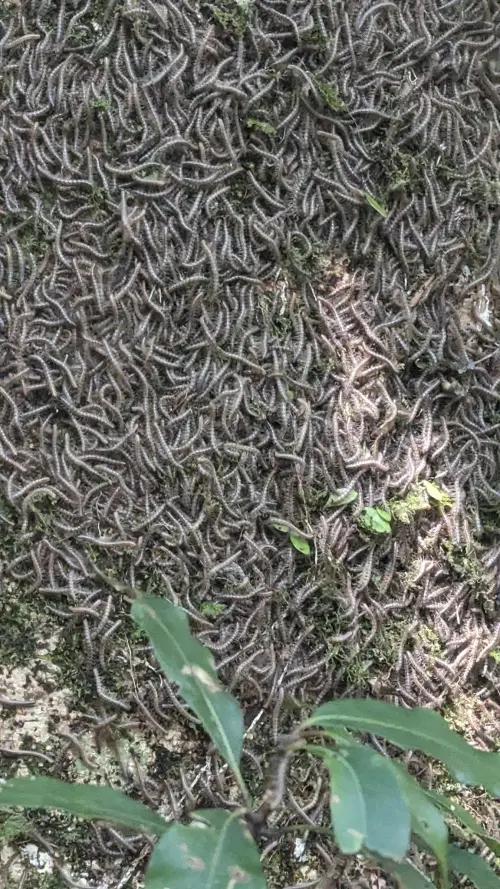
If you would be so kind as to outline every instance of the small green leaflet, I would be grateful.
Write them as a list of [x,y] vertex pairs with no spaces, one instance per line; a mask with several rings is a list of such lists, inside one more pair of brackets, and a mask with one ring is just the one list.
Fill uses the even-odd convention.
[[481,751],[472,747],[457,733],[452,730],[440,715],[425,708],[406,709],[381,701],[366,699],[347,699],[335,701],[321,705],[304,724],[304,727],[319,726],[332,730],[340,726],[359,732],[371,732],[404,749],[418,750],[443,762],[455,779],[463,784],[481,786],[494,797],[500,796],[500,754]]
[[251,118],[249,118],[245,121],[247,128],[256,130],[264,133],[264,134],[272,136],[276,134],[276,128],[267,122]]
[[67,783],[48,777],[30,777],[13,778],[0,783],[0,808],[19,806],[26,808],[43,808],[60,810],[81,818],[96,819],[124,825],[144,834],[158,836],[162,835],[168,827],[168,823],[161,817],[138,801],[130,798],[120,791],[106,786]]
[[387,509],[380,507],[365,507],[362,511],[359,517],[359,524],[367,530],[374,533],[387,534],[391,533],[391,514]]
[[183,699],[199,718],[218,751],[224,758],[237,778],[240,787],[245,788],[239,767],[244,731],[242,711],[237,701],[219,682],[211,653],[190,632],[186,613],[179,607],[164,599],[152,596],[143,596],[133,603],[131,613],[134,620],[149,637],[156,657],[168,680],[176,684]]
[[453,500],[448,493],[442,490],[435,482],[424,480],[423,484],[429,497],[443,507],[448,507],[453,505]]
[[188,826],[177,823],[170,826],[154,848],[145,876],[144,889],[224,889],[267,889],[267,883],[262,870],[259,851],[246,826],[236,813],[220,809],[194,811],[192,823]]
[[225,603],[213,602],[207,601],[200,604],[199,610],[204,616],[211,617],[217,617],[219,614],[223,613],[226,607]]
[[368,204],[379,213],[382,217],[386,218],[388,214],[387,208],[383,205],[369,192],[365,192],[365,198]]
[[331,507],[341,507],[354,502],[358,497],[358,493],[351,489],[344,488],[335,490],[330,494],[326,503],[326,508]]
[[476,886],[476,889],[500,889],[500,879],[497,874],[480,855],[451,845],[449,854],[450,866],[453,870],[466,877]]
[[268,524],[274,529],[280,532],[288,534],[292,546],[300,552],[306,555],[310,555],[311,549],[310,545],[306,539],[299,534],[291,530],[290,526],[285,521],[271,519]]
[[299,536],[294,533],[290,533],[290,541],[294,548],[300,552],[306,555],[310,555],[311,550],[310,545],[307,540]]

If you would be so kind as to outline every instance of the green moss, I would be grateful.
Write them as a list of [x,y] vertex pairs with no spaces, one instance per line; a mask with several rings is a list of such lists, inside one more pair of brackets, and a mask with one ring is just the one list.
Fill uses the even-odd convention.
[[402,498],[392,498],[387,504],[393,518],[398,521],[405,524],[410,524],[414,519],[418,512],[430,509],[429,503],[424,490],[421,485],[416,485],[411,487],[408,493]]
[[237,37],[241,38],[245,33],[249,24],[251,9],[251,3],[247,0],[220,0],[218,2],[210,6],[211,14],[216,21],[225,31],[234,33]]
[[465,580],[474,587],[480,586],[485,581],[485,573],[484,568],[476,552],[472,547],[466,548],[457,547],[451,541],[445,540],[442,544],[442,548],[447,562],[453,570],[460,578]]
[[398,657],[402,641],[405,631],[406,622],[399,620],[389,621],[384,627],[382,631],[373,641],[370,647],[370,653],[375,664],[380,667],[393,667]]
[[469,585],[471,593],[471,599],[477,603],[488,615],[493,615],[496,611],[496,602],[495,591],[487,572],[473,544],[468,547],[458,547],[448,540],[442,542],[442,549],[452,577],[457,577]]
[[402,151],[396,146],[388,142],[386,146],[386,152],[384,165],[387,178],[387,188],[389,192],[396,191],[404,191],[413,192],[418,191],[421,185],[424,181],[423,172],[425,161],[418,154]]
[[[33,207],[21,194],[18,199],[19,211],[7,211],[0,219],[0,237],[8,240],[10,236],[14,236],[23,249],[24,254],[31,257],[34,263],[38,263],[44,256],[49,246],[54,241],[54,232],[50,224],[43,220]],[[53,202],[49,188],[41,194],[41,205],[46,217],[51,213]]]
[[108,205],[108,201],[107,194],[105,188],[97,187],[92,190],[91,195],[91,200],[95,207],[100,210],[104,210]]
[[347,643],[335,643],[329,646],[330,656],[336,668],[336,678],[342,677],[342,680],[349,688],[360,689],[366,686],[371,676],[371,661],[368,654],[352,653],[352,646]]
[[225,610],[226,606],[224,603],[214,602],[203,602],[200,606],[199,610],[204,616],[211,617],[216,617],[222,613]]
[[112,21],[110,6],[103,0],[95,0],[85,14],[79,18],[73,28],[70,32],[73,38],[87,39],[92,36],[95,40],[95,34],[100,32],[107,20]]
[[425,651],[428,657],[429,666],[432,666],[437,658],[443,658],[443,651],[441,641],[435,631],[429,626],[422,624],[417,630],[414,635],[414,641],[415,647],[422,647]]
[[305,49],[318,50],[326,50],[331,44],[331,39],[327,34],[325,35],[319,27],[313,26],[302,39],[302,42]]
[[315,77],[314,81],[320,95],[327,106],[334,111],[345,111],[349,109],[345,102],[341,98],[336,85]]
[[319,242],[311,243],[301,236],[293,238],[283,263],[283,267],[289,278],[292,286],[308,281],[314,281],[318,279],[322,273],[322,259],[325,251]]
[[352,687],[359,689],[367,685],[371,675],[369,660],[361,659],[361,656],[357,656],[346,662],[342,656],[341,660],[345,681]]
[[318,510],[318,512],[322,513],[329,495],[328,489],[321,489],[313,487],[305,489],[305,503],[308,508],[313,511]]
[[[451,727],[465,737],[466,740],[473,744],[476,742],[479,729],[482,725],[489,729],[488,734],[494,735],[494,741],[497,746],[500,742],[500,730],[493,717],[488,715],[481,700],[477,696],[474,692],[470,694],[464,693],[457,695],[444,711],[444,715]],[[486,719],[488,726],[484,725]]]
[[1,813],[0,811],[0,843],[8,842],[13,839],[25,833],[28,826],[27,822],[23,816],[19,814]]
[[92,100],[91,99],[90,104],[92,108],[97,109],[108,110],[110,107],[110,100],[105,97],[99,97]]
[[410,563],[406,571],[401,572],[400,577],[403,587],[406,590],[412,589],[417,584],[417,580],[420,576],[422,567],[422,559],[416,556]]
[[268,135],[272,136],[276,134],[276,130],[274,126],[265,121],[253,118],[248,118],[245,122],[246,127],[249,129],[253,129]]

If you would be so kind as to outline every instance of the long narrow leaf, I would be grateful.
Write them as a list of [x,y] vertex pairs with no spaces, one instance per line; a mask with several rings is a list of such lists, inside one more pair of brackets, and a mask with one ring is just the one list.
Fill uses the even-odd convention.
[[500,841],[489,835],[467,810],[459,804],[436,792],[428,790],[426,793],[433,802],[452,817],[464,827],[471,831],[477,836],[500,858]]
[[365,842],[367,833],[366,810],[362,789],[359,779],[354,769],[344,756],[339,755],[330,749],[309,744],[305,749],[321,758],[328,770],[330,778],[330,812],[335,841],[344,854],[354,854],[361,850]]
[[451,868],[460,874],[466,877],[479,889],[500,889],[500,878],[481,856],[455,846],[451,846],[449,856]]
[[126,826],[147,835],[161,836],[169,826],[166,821],[141,803],[110,787],[87,784],[70,784],[48,777],[20,777],[10,779],[0,783],[0,808],[20,807],[27,808],[45,808],[63,811],[81,818],[102,820]]
[[402,787],[410,808],[412,831],[416,836],[422,839],[436,859],[439,866],[441,877],[441,884],[445,889],[448,885],[448,829],[444,818],[440,810],[433,805],[426,792],[399,764],[393,763],[396,768]]
[[194,812],[192,816],[195,820],[188,826],[177,824],[172,825],[158,842],[152,854],[145,876],[145,889],[224,889],[243,887],[247,889],[268,889],[261,865],[259,852],[246,826],[234,812],[213,809]]
[[395,877],[399,886],[403,889],[435,889],[434,884],[419,870],[407,861],[397,863],[392,861],[379,859],[381,866]]
[[405,709],[380,701],[365,699],[345,699],[321,705],[306,722],[304,726],[321,726],[330,729],[341,726],[360,732],[370,732],[382,737],[401,748],[418,750],[443,762],[458,781],[465,784],[483,786],[492,796],[500,796],[500,754],[483,752],[472,747],[459,735],[451,729],[443,718],[433,711],[423,708]]
[[374,196],[369,192],[365,192],[365,197],[369,205],[379,213],[383,218],[387,217],[388,213],[387,208]]
[[234,772],[242,787],[243,783],[239,767],[244,729],[242,712],[237,701],[218,681],[211,652],[190,634],[187,616],[183,610],[164,599],[145,595],[132,604],[132,617],[148,636],[151,642],[156,656],[168,680],[176,684],[182,697],[198,717],[219,752]]
[[390,760],[382,756],[372,749],[363,745],[357,745],[345,749],[342,754],[356,776],[362,791],[366,814],[366,834],[364,842],[366,848],[384,857],[398,861],[403,858],[409,846],[411,823],[409,808],[401,788],[398,776]]

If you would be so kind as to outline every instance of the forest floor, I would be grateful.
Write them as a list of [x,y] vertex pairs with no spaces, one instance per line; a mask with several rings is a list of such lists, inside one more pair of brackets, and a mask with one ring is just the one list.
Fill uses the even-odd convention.
[[[500,390],[499,47],[500,6],[492,0],[454,0],[448,3],[265,0],[65,2],[0,0],[0,777],[36,774],[118,787],[170,817],[235,800],[235,787],[204,736],[165,679],[129,613],[128,587],[179,601],[245,711],[244,777],[258,797],[277,741],[319,703],[345,694],[434,708],[480,749],[500,750]],[[150,846],[143,837],[39,810],[0,817],[0,886],[10,889],[139,889]],[[304,847],[285,838],[262,849],[270,889],[384,887],[385,876],[308,834]],[[315,824],[328,824],[328,792],[321,770],[301,764],[293,771],[278,826],[304,812]],[[499,837],[498,809],[481,794],[455,786],[437,766],[411,759],[421,779],[450,792]]]

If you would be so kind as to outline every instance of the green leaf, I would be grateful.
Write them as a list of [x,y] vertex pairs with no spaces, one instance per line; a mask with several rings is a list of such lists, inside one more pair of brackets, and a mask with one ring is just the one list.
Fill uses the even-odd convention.
[[468,811],[459,804],[436,792],[428,789],[426,793],[431,800],[444,811],[448,813],[457,821],[477,836],[500,858],[500,841],[490,836]]
[[382,756],[368,746],[356,745],[344,750],[342,755],[354,773],[361,788],[366,812],[366,830],[364,844],[366,848],[383,856],[398,861],[403,858],[409,846],[411,826],[410,813],[406,799],[401,788],[399,778],[390,759]]
[[214,602],[210,602],[209,601],[201,603],[199,610],[204,616],[212,617],[216,617],[224,611],[226,607],[225,603]]
[[368,204],[379,213],[382,217],[387,218],[388,214],[387,208],[374,197],[370,192],[365,192],[365,198]]
[[343,488],[345,489],[338,489],[332,492],[329,496],[325,506],[327,507],[341,507],[349,504],[355,501],[358,497],[358,493],[355,490]]
[[390,524],[391,515],[389,511],[381,507],[365,507],[362,511],[359,518],[359,523],[367,530],[376,533],[386,534],[391,533],[391,522]]
[[347,105],[341,98],[335,85],[321,79],[315,78],[315,83],[318,90],[325,103],[327,104],[329,108],[335,111],[343,111],[347,110]]
[[148,636],[152,644],[155,655],[169,681],[176,684],[182,697],[198,717],[216,747],[233,771],[242,789],[244,785],[239,768],[244,729],[242,711],[237,701],[219,682],[211,653],[190,632],[187,617],[184,611],[167,600],[151,596],[143,596],[132,604],[132,617]]
[[354,854],[361,850],[367,834],[366,809],[362,789],[356,772],[344,756],[338,755],[328,748],[313,745],[309,745],[305,748],[321,758],[328,770],[330,778],[330,810],[335,842],[344,854]]
[[371,732],[404,749],[418,750],[443,762],[457,781],[464,784],[481,786],[493,796],[500,796],[500,754],[481,751],[472,747],[458,734],[452,730],[440,715],[425,708],[406,709],[381,701],[366,699],[344,699],[321,705],[304,724],[304,726],[322,726],[328,730],[341,726],[360,732]]
[[103,97],[98,98],[90,101],[90,106],[97,109],[108,109],[110,106],[110,102],[107,98]]
[[412,831],[416,836],[421,838],[438,862],[443,887],[448,887],[448,829],[444,818],[439,809],[433,805],[424,789],[408,774],[404,768],[397,763],[393,763],[398,773],[402,788],[409,805],[411,817]]
[[435,482],[424,480],[423,484],[427,493],[431,499],[435,501],[440,505],[444,507],[453,505],[453,500],[448,493],[442,490]]
[[322,731],[322,735],[328,737],[334,741],[337,747],[343,748],[344,747],[359,744],[359,741],[351,734],[341,727],[337,727],[332,731],[326,730]]
[[450,866],[453,870],[466,877],[479,889],[500,889],[500,879],[497,874],[480,855],[474,853],[451,845],[449,853]]
[[289,538],[292,545],[300,552],[306,555],[310,555],[311,550],[310,545],[307,540],[293,533],[291,533]]
[[216,889],[268,889],[262,870],[259,851],[243,821],[233,812],[214,809],[194,812],[192,816],[195,820],[189,825],[173,824],[158,842],[152,854],[145,876],[145,889]]
[[276,128],[267,122],[252,118],[248,118],[245,123],[246,123],[247,128],[252,129],[259,131],[271,136],[276,134]]
[[434,885],[428,878],[409,862],[405,861],[397,863],[387,860],[379,859],[381,866],[395,877],[399,885],[405,889],[435,889]]
[[141,803],[110,787],[87,784],[71,784],[48,777],[35,777],[29,776],[10,779],[0,783],[0,807],[46,808],[64,811],[80,818],[95,819],[121,824],[147,835],[161,836],[168,827],[168,823],[162,818]]

